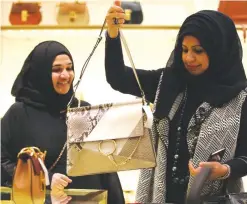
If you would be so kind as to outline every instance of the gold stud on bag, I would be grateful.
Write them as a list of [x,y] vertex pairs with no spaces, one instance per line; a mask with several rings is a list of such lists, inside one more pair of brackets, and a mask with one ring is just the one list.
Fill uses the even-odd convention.
[[17,204],[43,204],[45,200],[46,187],[49,183],[49,181],[46,168],[45,169],[44,163],[46,152],[41,152],[39,148],[35,147],[27,147],[22,149],[19,153],[17,157],[18,159],[17,164],[13,178],[12,191],[12,200]]

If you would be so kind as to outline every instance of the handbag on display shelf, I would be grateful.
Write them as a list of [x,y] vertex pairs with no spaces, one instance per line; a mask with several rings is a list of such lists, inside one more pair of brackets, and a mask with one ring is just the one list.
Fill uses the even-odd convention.
[[26,147],[21,150],[18,155],[17,165],[14,173],[12,187],[12,200],[17,204],[43,204],[45,200],[46,187],[49,183],[48,173],[44,163],[46,152],[41,152],[39,148],[35,147]]
[[121,6],[125,12],[125,23],[123,24],[141,24],[143,20],[143,11],[141,5],[139,1],[121,1]]
[[[60,153],[61,156],[67,144],[67,174],[70,176],[79,176],[113,172],[146,168],[152,168],[156,166],[156,158],[150,133],[150,129],[152,122],[152,113],[150,107],[147,103],[131,57],[125,40],[121,32],[121,39],[122,39],[129,57],[142,95],[142,99],[133,99],[133,101],[127,102],[112,103],[81,107],[79,106],[71,109],[70,105],[74,95],[68,104],[67,115],[67,142]],[[101,40],[105,21],[103,25],[98,39],[91,53],[83,66],[79,79],[75,86],[75,92],[76,91],[87,66],[89,61]]]
[[88,7],[86,2],[85,1],[79,2],[80,1],[77,1],[73,2],[60,2],[58,5],[58,10],[56,19],[58,24],[61,25],[88,25],[90,20]]
[[232,1],[220,0],[218,8],[218,11],[223,13],[227,15],[232,19],[235,24],[242,25],[243,27],[243,33],[244,41],[246,40],[246,36],[247,18],[247,2],[246,0],[242,1],[240,0]]
[[42,19],[42,15],[40,10],[41,8],[41,3],[35,2],[13,2],[9,16],[9,20],[12,25],[39,25]]

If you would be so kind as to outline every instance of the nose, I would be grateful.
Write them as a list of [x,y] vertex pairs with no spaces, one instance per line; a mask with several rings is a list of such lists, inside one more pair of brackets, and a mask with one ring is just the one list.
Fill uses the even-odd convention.
[[61,72],[60,77],[63,79],[68,79],[70,77],[69,72],[65,69]]
[[190,63],[195,61],[195,57],[193,53],[192,52],[188,52],[186,58],[186,62],[189,63]]

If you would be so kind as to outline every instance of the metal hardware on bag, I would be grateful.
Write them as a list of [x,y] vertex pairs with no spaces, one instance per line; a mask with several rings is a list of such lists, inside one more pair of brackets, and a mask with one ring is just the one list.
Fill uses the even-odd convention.
[[98,151],[99,149],[100,153],[106,156],[112,155],[116,150],[116,148],[117,144],[116,144],[115,140],[108,140],[105,142],[112,142],[114,146],[113,150],[109,153],[107,153],[103,152],[101,146],[104,141],[103,139],[99,144],[98,147]]
[[114,153],[116,149],[116,145],[117,145],[115,141],[116,140],[106,140],[109,141],[113,141],[114,145],[114,150],[110,153],[107,154],[102,151],[101,146],[101,145],[103,141],[100,142],[98,148],[99,146],[98,150],[99,148],[100,153],[108,157],[111,162],[117,167],[127,164],[132,158],[132,157],[136,151],[139,145],[142,138],[143,137],[139,137],[139,139],[133,151],[132,152],[123,162],[117,163],[114,158],[113,153]]
[[27,10],[22,10],[21,13],[21,20],[22,22],[26,22],[29,15]]
[[70,11],[69,16],[71,22],[74,22],[76,20],[77,16],[76,12],[74,11]]
[[18,153],[17,158],[21,157],[20,156],[20,155],[25,154],[27,154],[31,156],[35,155],[35,153],[40,152],[40,149],[36,147],[27,147],[25,148],[24,148]]
[[130,9],[125,9],[125,20],[130,21],[131,20],[131,16],[132,10]]

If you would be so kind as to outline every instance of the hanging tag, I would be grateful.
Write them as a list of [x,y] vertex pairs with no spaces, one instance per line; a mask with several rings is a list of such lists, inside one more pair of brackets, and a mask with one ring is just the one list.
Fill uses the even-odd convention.
[[151,129],[153,121],[153,114],[150,106],[148,105],[144,105],[143,108],[146,114],[147,118],[147,120],[144,125],[145,127]]
[[45,165],[44,166],[44,162],[39,158],[38,157],[39,163],[40,163],[45,175],[46,186],[50,185],[48,173],[48,171]]

